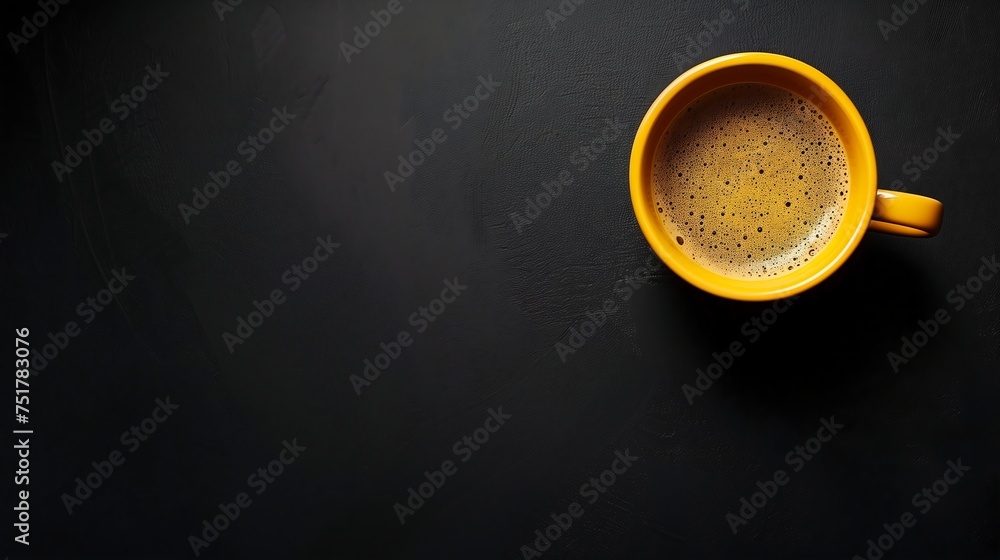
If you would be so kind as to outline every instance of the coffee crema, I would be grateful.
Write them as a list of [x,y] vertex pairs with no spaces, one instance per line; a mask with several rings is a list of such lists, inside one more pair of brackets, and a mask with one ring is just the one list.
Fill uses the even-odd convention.
[[820,109],[800,96],[777,86],[747,83],[719,88],[696,99],[675,118],[661,140],[652,165],[653,197],[662,224],[685,254],[702,266],[721,275],[745,279],[761,279],[787,274],[806,263],[829,242],[843,218],[847,203],[849,179],[847,160],[842,141]]

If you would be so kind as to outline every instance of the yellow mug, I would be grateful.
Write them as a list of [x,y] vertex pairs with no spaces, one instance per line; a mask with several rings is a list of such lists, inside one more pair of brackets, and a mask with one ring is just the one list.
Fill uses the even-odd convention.
[[[832,274],[852,253],[867,230],[871,230],[913,237],[935,236],[941,226],[943,207],[939,201],[914,194],[876,189],[876,165],[872,141],[860,114],[848,97],[830,78],[800,60],[769,53],[737,53],[716,58],[697,65],[674,80],[656,99],[640,124],[633,146],[630,163],[630,193],[637,220],[644,235],[659,258],[680,276],[702,290],[731,299],[751,301],[773,300],[794,295],[814,286]],[[688,257],[669,235],[656,212],[652,186],[653,157],[670,123],[694,100],[718,88],[741,83],[759,83],[779,87],[808,99],[821,109],[842,141],[847,158],[850,188],[843,218],[830,240],[807,264],[781,276],[757,280],[730,277],[709,270]]]

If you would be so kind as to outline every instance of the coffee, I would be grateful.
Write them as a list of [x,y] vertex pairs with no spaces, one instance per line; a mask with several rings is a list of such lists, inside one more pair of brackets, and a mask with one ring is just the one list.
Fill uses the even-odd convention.
[[723,87],[703,95],[686,107],[672,122],[658,145],[652,171],[654,200],[661,222],[683,252],[700,265],[721,275],[744,279],[761,279],[787,274],[809,261],[831,238],[842,220],[847,203],[849,179],[847,160],[842,142],[823,112],[809,101],[785,89],[769,85],[748,83]]

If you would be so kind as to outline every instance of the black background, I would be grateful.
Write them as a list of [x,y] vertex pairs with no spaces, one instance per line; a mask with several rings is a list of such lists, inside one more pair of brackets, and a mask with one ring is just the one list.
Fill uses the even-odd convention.
[[[245,1],[220,20],[211,2],[73,2],[16,52],[3,47],[4,173],[0,247],[5,335],[28,326],[32,348],[40,350],[76,313],[122,266],[136,278],[31,380],[30,548],[7,540],[9,557],[194,557],[187,538],[242,491],[254,501],[200,556],[238,558],[516,558],[574,500],[586,511],[542,556],[546,558],[850,558],[913,507],[910,497],[942,476],[950,459],[972,468],[892,549],[885,558],[994,558],[1000,554],[997,415],[1000,280],[990,282],[959,311],[945,298],[998,250],[997,104],[1000,3],[929,0],[885,37],[877,25],[894,13],[891,1],[733,2],[589,1],[553,28],[544,14],[556,1],[411,2],[349,63],[340,47],[387,2]],[[867,122],[878,158],[880,183],[937,198],[946,206],[942,234],[924,240],[870,234],[840,272],[804,295],[709,389],[689,403],[681,389],[734,341],[748,342],[740,326],[770,306],[722,300],[697,291],[660,264],[626,302],[614,290],[653,254],[637,227],[628,193],[627,165],[635,129],[655,96],[686,68],[720,54],[754,50],[787,54],[815,66],[844,88]],[[107,116],[113,99],[139,85],[149,64],[170,74],[63,182],[56,180],[51,163]],[[178,211],[281,106],[298,116],[188,225]],[[500,406],[511,418],[402,526],[392,506],[455,455],[452,447]],[[277,287],[289,298],[231,354],[221,336]],[[725,518],[780,468],[792,478],[734,537]],[[449,138],[392,193],[383,175],[438,126]],[[885,356],[942,307],[953,319],[896,372]],[[403,329],[415,342],[358,396],[349,380]],[[563,363],[554,347],[609,297],[622,308]],[[566,168],[575,181],[519,234],[510,216]],[[281,280],[282,272],[311,255],[318,235],[342,244],[294,294]],[[126,460],[70,516],[63,497],[116,449]],[[846,426],[795,474],[783,458],[831,416]],[[421,335],[407,321],[455,277],[469,288]],[[166,397],[181,406],[132,454],[119,439]],[[594,505],[578,491],[626,449],[639,458]],[[257,496],[246,477],[275,458],[292,438],[307,449]],[[442,115],[490,75],[501,84],[455,131]],[[619,119],[625,131],[584,171],[571,162],[573,152],[600,135],[607,119]],[[916,182],[902,165],[934,144],[940,126],[961,135]],[[679,69],[677,55],[726,8],[736,19]],[[3,32],[17,32],[37,4],[5,4]],[[13,493],[13,450],[3,491]]]

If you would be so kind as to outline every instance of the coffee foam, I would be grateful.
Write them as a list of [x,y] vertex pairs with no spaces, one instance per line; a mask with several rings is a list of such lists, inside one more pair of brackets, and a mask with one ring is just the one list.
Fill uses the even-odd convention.
[[701,265],[717,273],[743,279],[762,279],[787,274],[809,261],[831,239],[844,214],[848,198],[849,178],[846,154],[833,126],[817,107],[804,98],[782,88],[761,84],[741,84],[717,89],[695,100],[675,118],[659,144],[653,166],[653,197],[661,221],[682,252]]

